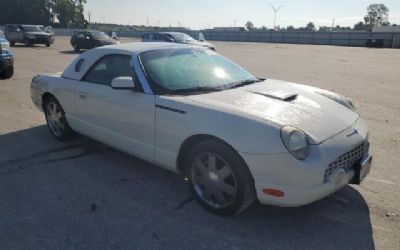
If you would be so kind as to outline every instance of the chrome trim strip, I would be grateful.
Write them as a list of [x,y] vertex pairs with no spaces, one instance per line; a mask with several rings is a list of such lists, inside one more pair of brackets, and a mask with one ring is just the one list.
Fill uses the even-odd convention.
[[139,81],[143,88],[144,93],[146,94],[153,95],[153,92],[148,81],[147,80],[141,66],[139,61],[138,56],[136,53],[132,53],[132,66],[137,76]]

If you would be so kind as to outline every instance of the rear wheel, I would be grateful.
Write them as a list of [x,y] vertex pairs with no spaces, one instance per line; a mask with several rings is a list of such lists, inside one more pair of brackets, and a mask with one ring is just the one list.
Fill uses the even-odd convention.
[[11,65],[11,67],[8,67],[3,70],[0,74],[1,78],[6,79],[8,79],[12,77],[14,73],[14,69]]
[[53,97],[48,97],[50,98],[45,99],[43,107],[44,107],[45,116],[47,123],[48,127],[53,135],[55,137],[59,140],[66,140],[70,138],[72,134],[72,130],[68,124],[66,119],[65,117],[65,113],[59,102]]
[[50,47],[52,45],[50,43],[46,43],[46,47]]
[[15,42],[10,42],[10,46],[13,47],[15,46]]
[[256,196],[255,191],[254,182],[250,172],[246,164],[237,153],[237,152],[227,145],[217,140],[207,140],[196,145],[190,152],[186,158],[185,162],[186,170],[186,175],[189,180],[189,186],[196,200],[207,210],[219,215],[230,215],[237,214],[243,211],[254,202]]

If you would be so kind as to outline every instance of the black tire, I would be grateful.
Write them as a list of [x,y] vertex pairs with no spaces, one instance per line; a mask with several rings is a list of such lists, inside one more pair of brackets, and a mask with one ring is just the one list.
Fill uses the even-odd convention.
[[[52,97],[49,97],[44,100],[43,106],[43,110],[45,114],[47,125],[52,135],[57,139],[61,141],[65,141],[71,139],[73,132],[66,119],[64,110],[63,109],[61,105],[56,98]],[[49,109],[54,105],[55,105],[60,113],[61,115],[59,121],[62,125],[62,129],[60,126],[58,131],[56,131],[56,130],[53,123],[52,125],[52,119],[49,113],[50,113]]]
[[50,47],[52,45],[50,43],[46,43],[46,47]]
[[26,38],[25,37],[24,43],[26,47],[32,47],[33,45],[33,43],[30,39]]
[[14,72],[14,67],[8,67],[6,68],[1,72],[0,77],[3,79],[9,79],[13,76]]
[[[252,176],[246,164],[237,152],[228,145],[215,139],[210,139],[199,143],[192,148],[184,160],[185,174],[188,180],[189,187],[194,197],[199,204],[207,210],[218,215],[228,216],[238,214],[242,212],[251,205],[252,205],[256,197],[255,186]],[[215,169],[220,169],[212,173],[218,173],[223,167],[224,169],[227,165],[231,171],[231,174],[224,177],[218,175],[217,180],[220,184],[222,179],[222,185],[235,183],[235,194],[226,199],[228,193],[221,192],[224,201],[231,200],[223,207],[219,206],[217,207],[216,203],[218,203],[216,195],[209,195],[215,202],[215,206],[209,202],[211,201],[200,195],[200,193],[206,193],[206,185],[195,185],[196,171],[201,172],[196,169],[196,161],[206,154],[211,154],[218,158],[217,161],[222,162],[222,167],[217,167],[218,163],[214,163]],[[208,170],[211,167],[207,166]],[[203,188],[203,191],[199,190]]]
[[13,47],[15,46],[15,42],[10,42],[10,46]]
[[75,52],[80,52],[80,48],[75,44],[73,46]]

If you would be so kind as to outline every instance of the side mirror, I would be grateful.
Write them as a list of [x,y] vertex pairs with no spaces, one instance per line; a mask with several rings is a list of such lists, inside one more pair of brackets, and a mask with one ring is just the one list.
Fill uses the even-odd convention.
[[134,89],[135,85],[135,83],[132,77],[117,77],[113,79],[111,83],[111,87],[114,89],[121,90]]
[[88,40],[92,39],[88,36],[86,36],[86,39]]

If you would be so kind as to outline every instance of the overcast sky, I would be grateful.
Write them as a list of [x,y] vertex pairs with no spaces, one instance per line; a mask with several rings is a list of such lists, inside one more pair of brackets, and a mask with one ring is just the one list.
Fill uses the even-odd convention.
[[[372,3],[377,3],[377,1],[361,0],[249,0],[204,0],[198,1],[179,0],[88,0],[85,13],[88,17],[88,10],[92,12],[91,22],[101,22],[138,25],[148,25],[177,26],[179,21],[182,26],[198,29],[202,29],[217,26],[234,26],[236,19],[236,26],[243,26],[247,21],[251,21],[258,27],[264,26],[273,27],[273,12],[268,3],[278,6],[283,5],[277,16],[277,25],[284,26],[293,25],[297,27],[305,26],[307,22],[312,21],[318,26],[331,26],[333,17],[335,20],[335,24],[343,26],[352,26],[357,22],[362,20],[366,13],[366,7]],[[383,3],[390,9],[389,16],[389,22],[400,24],[400,0],[379,0],[378,3]]]

